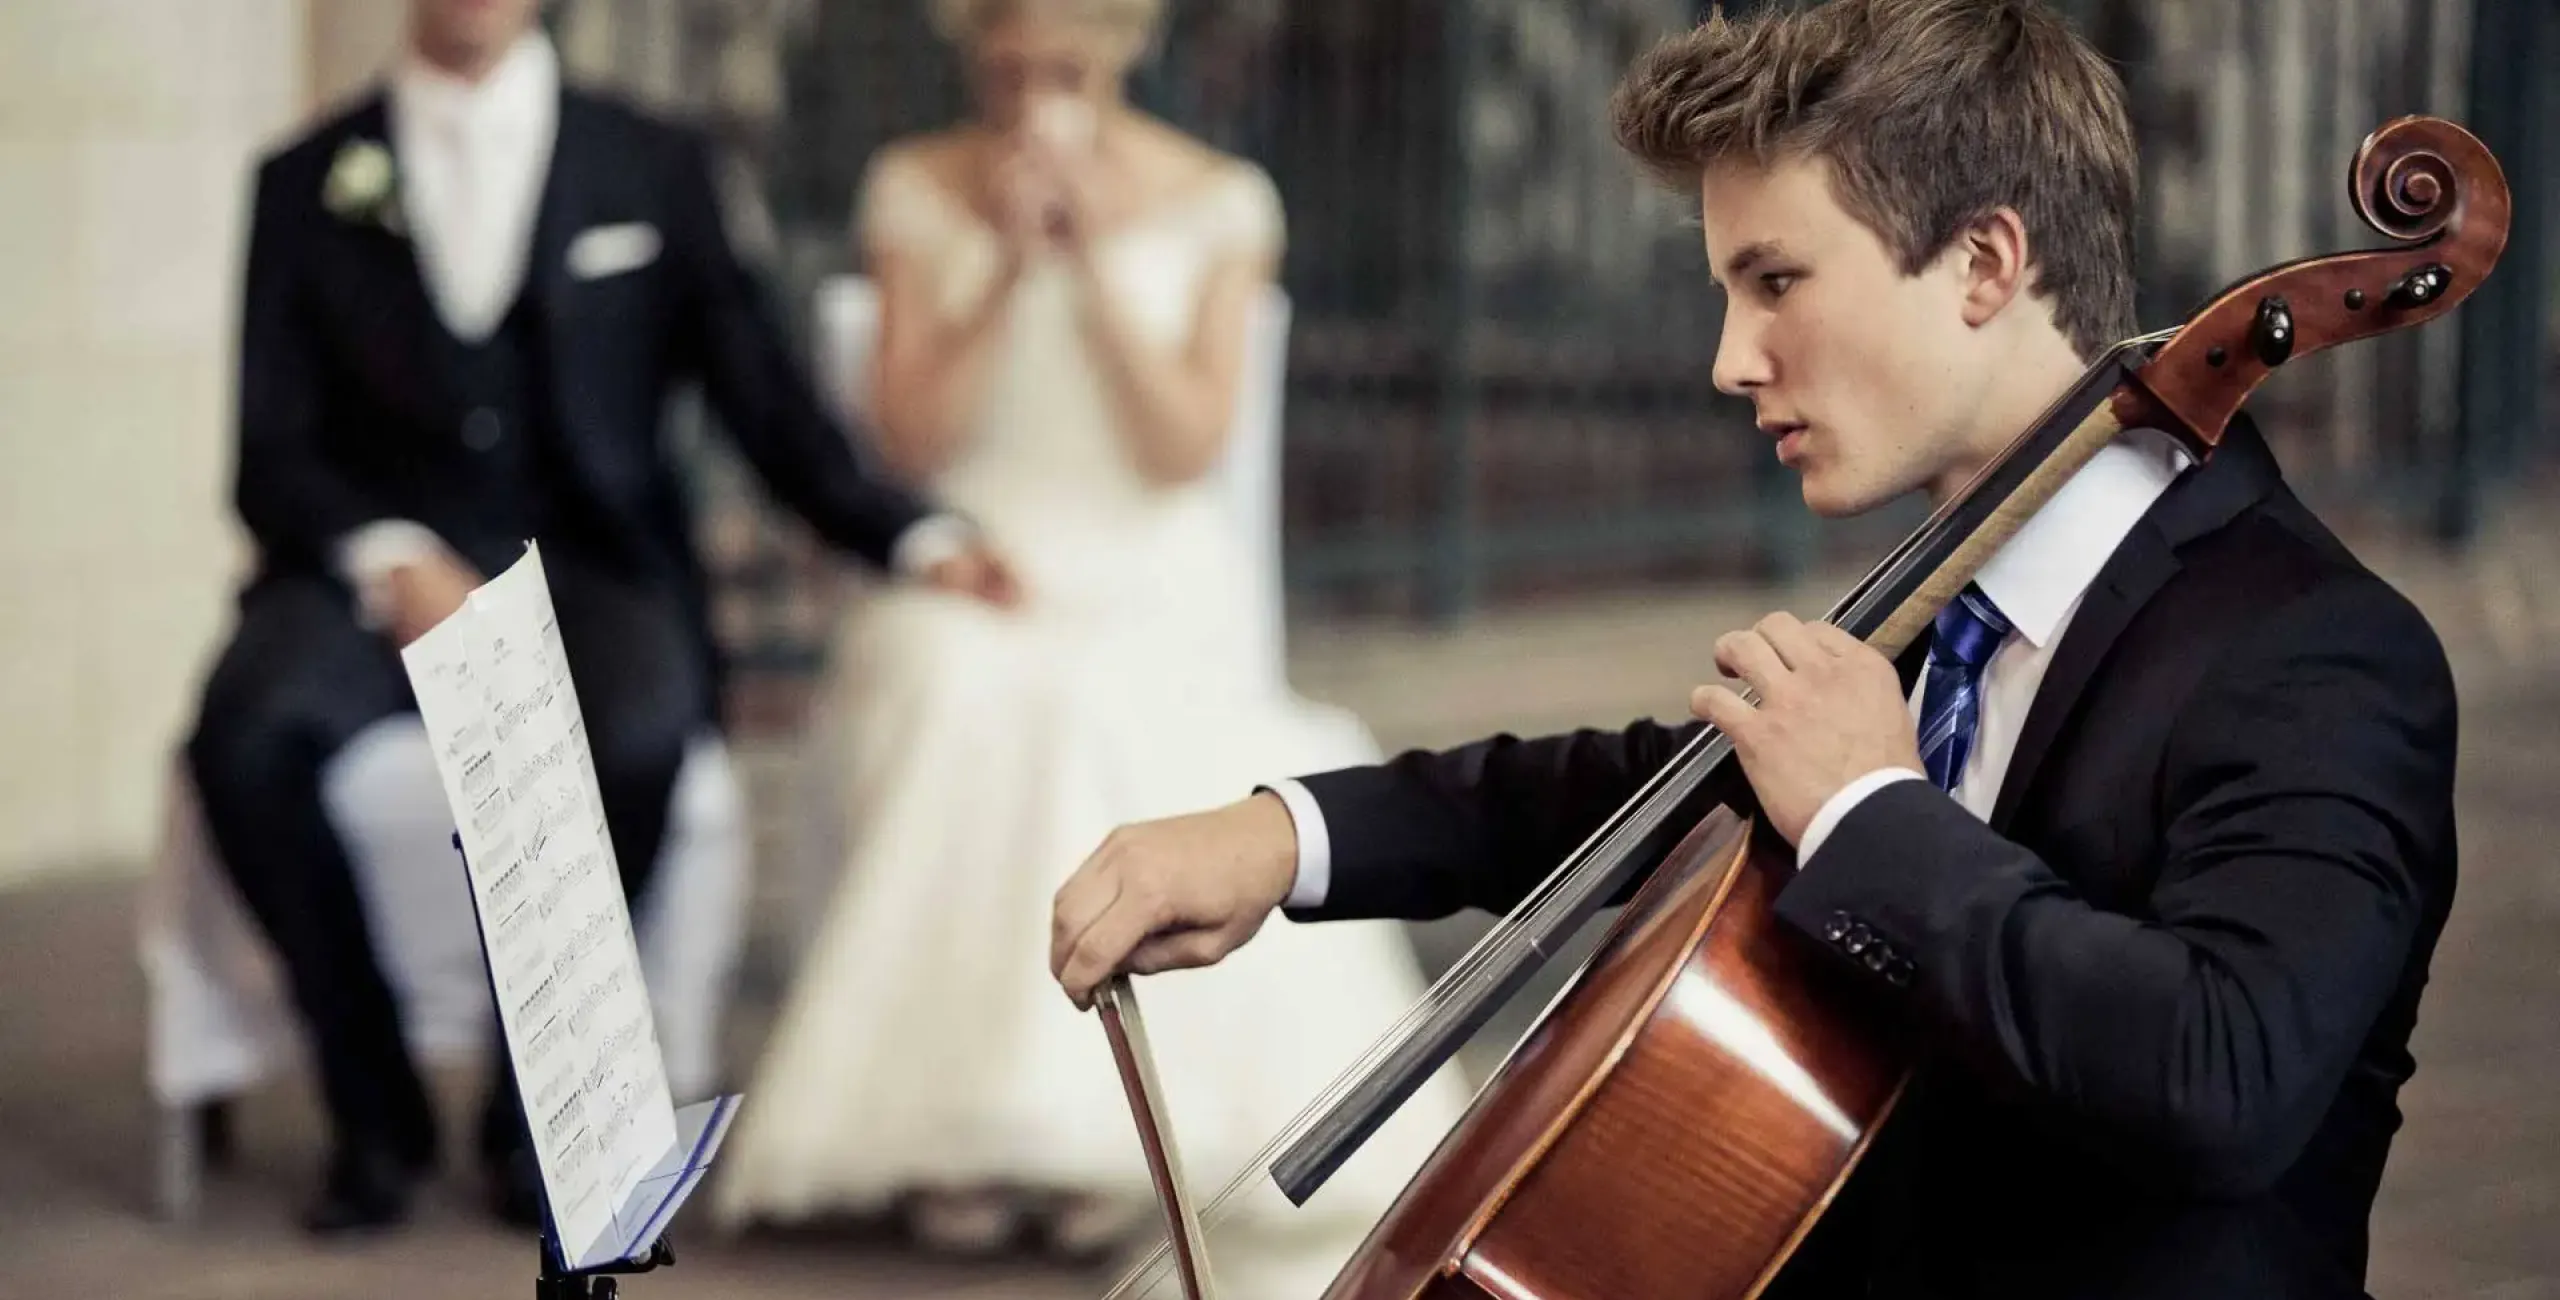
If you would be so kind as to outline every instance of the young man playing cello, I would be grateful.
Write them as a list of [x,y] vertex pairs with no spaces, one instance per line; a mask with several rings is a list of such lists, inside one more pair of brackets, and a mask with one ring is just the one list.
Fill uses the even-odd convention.
[[[1703,685],[1692,710],[1729,734],[1767,822],[1798,851],[1777,912],[1919,1029],[1934,1055],[1773,1295],[2360,1297],[2370,1208],[2392,1138],[2420,989],[2454,886],[2455,693],[2439,642],[2413,607],[2354,560],[2286,487],[2263,442],[2242,418],[2200,467],[2164,437],[2135,429],[2096,455],[1983,568],[1935,624],[1916,680],[1848,633],[1779,613],[1716,642],[1717,667],[1757,693]],[[1836,0],[1815,9],[1708,23],[1650,53],[1628,76],[1615,106],[1620,140],[1645,166],[1701,196],[1705,250],[1729,304],[1714,371],[1720,389],[1747,397],[1817,514],[1853,516],[1912,492],[1955,494],[2132,327],[2134,149],[2116,77],[2034,0]],[[1508,736],[1280,784],[1217,810],[1118,830],[1058,892],[1052,966],[1080,1005],[1109,976],[1215,963],[1282,908],[1295,920],[1507,911],[1695,732],[1642,724],[1525,741]]]

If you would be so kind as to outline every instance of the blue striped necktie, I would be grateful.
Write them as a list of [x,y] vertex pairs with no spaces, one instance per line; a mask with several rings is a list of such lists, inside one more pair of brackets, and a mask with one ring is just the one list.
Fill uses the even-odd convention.
[[1983,669],[2013,628],[1980,589],[1970,584],[1935,617],[1933,638],[1927,656],[1919,739],[1920,752],[1927,775],[1943,791],[1953,793],[1964,771],[1979,720],[1979,694]]

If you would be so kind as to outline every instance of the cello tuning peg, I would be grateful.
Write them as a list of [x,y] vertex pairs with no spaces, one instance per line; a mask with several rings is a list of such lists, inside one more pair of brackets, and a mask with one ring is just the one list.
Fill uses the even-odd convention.
[[2252,352],[2261,363],[2270,368],[2281,365],[2292,354],[2295,338],[2294,322],[2287,299],[2280,295],[2270,295],[2259,302],[2249,333],[2249,341]]
[[2387,297],[2389,305],[2400,308],[2422,306],[2442,296],[2451,283],[2450,269],[2439,263],[2431,263],[2413,271],[2394,284]]

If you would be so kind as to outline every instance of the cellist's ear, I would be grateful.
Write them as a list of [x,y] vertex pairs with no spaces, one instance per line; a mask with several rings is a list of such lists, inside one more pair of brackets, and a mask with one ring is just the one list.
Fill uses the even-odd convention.
[[1960,231],[1950,252],[1957,260],[1962,283],[1961,307],[1966,324],[1978,328],[1996,317],[2030,284],[2030,244],[2024,221],[2015,210],[2004,206],[1977,217]]

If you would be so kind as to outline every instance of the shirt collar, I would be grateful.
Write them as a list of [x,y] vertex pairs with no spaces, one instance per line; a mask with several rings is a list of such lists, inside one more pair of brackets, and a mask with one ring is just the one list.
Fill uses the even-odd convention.
[[530,124],[539,122],[559,92],[560,76],[556,50],[547,35],[537,28],[524,34],[478,82],[467,81],[426,61],[412,50],[402,58],[392,77],[392,91],[402,112],[442,121],[483,125],[503,123]]
[[1974,582],[2020,635],[2040,650],[2047,644],[2124,539],[2192,458],[2168,435],[2151,429],[2129,430],[2098,451],[1976,572]]

